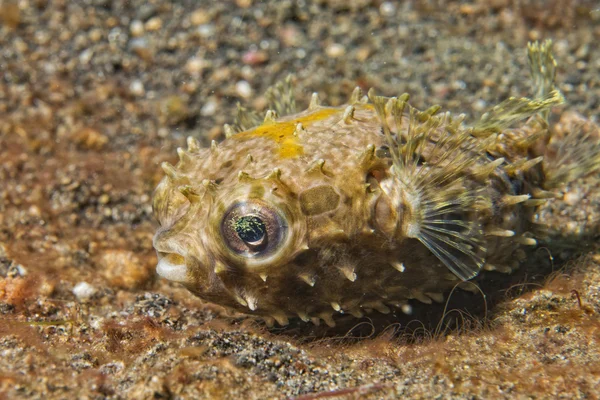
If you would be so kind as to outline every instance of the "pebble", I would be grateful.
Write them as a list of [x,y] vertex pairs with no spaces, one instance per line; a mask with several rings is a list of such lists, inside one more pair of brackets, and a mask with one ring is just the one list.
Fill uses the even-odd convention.
[[202,58],[198,57],[192,57],[186,62],[185,69],[190,75],[199,75],[205,67],[206,63]]
[[36,218],[40,218],[41,216],[41,209],[36,205],[31,205],[28,210],[28,214],[33,217]]
[[402,39],[406,39],[409,38],[410,34],[411,34],[410,29],[407,25],[400,25],[397,30],[398,34],[398,38]]
[[100,270],[105,279],[107,279],[111,285],[125,289],[133,289],[144,285],[152,276],[150,266],[145,264],[131,251],[117,249],[115,250],[107,250],[102,256],[100,260]]
[[212,116],[215,114],[218,107],[216,101],[212,100],[208,100],[201,109],[200,112],[201,115],[206,117],[207,116]]
[[98,202],[103,205],[105,205],[109,203],[110,201],[110,197],[107,193],[103,194],[99,197]]
[[103,31],[99,29],[92,29],[89,34],[89,37],[92,42],[97,42],[101,40],[102,39]]
[[174,125],[182,121],[189,116],[189,110],[185,99],[180,96],[176,95],[171,95],[165,99],[161,104],[161,116],[163,121],[169,125]]
[[396,5],[393,3],[395,2],[387,1],[381,4],[379,8],[380,13],[382,16],[389,17],[394,16],[396,11]]
[[356,50],[355,56],[358,61],[363,62],[367,60],[371,54],[371,50],[370,48],[366,46],[362,46]]
[[252,67],[250,65],[246,65],[241,68],[240,73],[241,77],[245,80],[247,81],[251,81],[256,75],[256,70]]
[[145,89],[143,84],[141,80],[136,79],[131,82],[129,88],[130,92],[135,96],[142,97],[145,93]]
[[574,206],[579,203],[583,196],[581,192],[579,191],[570,191],[565,193],[563,197],[563,201],[567,204],[571,206]]
[[193,12],[192,13],[190,17],[190,22],[194,25],[201,25],[206,23],[210,21],[210,17],[208,13],[204,10],[202,9],[198,9]]
[[7,1],[0,4],[0,21],[10,29],[13,30],[17,28],[20,24],[22,20],[21,13],[17,2],[11,2]]
[[109,139],[106,135],[95,129],[90,127],[84,127],[75,133],[72,137],[73,141],[81,147],[81,148],[89,150],[101,150],[108,143]]
[[204,38],[207,38],[211,36],[215,33],[216,29],[214,25],[212,24],[202,24],[198,26],[197,31],[198,35],[199,35]]
[[88,48],[81,52],[79,56],[79,60],[81,64],[86,65],[90,62],[94,54],[92,49],[90,48]]
[[248,98],[252,95],[253,91],[251,86],[247,81],[243,80],[236,82],[235,88],[236,92],[240,97],[244,98]]
[[576,221],[568,221],[566,225],[566,232],[573,235],[577,235],[581,234],[582,231],[582,227],[580,223]]
[[139,20],[133,20],[130,25],[130,31],[132,36],[134,37],[138,37],[142,36],[145,32],[145,30],[143,22]]
[[130,40],[129,45],[129,46],[132,50],[136,51],[139,49],[147,49],[148,47],[148,41],[147,39],[142,37],[143,38],[137,38]]
[[473,109],[479,112],[486,110],[488,107],[488,106],[485,100],[481,99],[477,99],[473,104]]
[[91,285],[83,281],[76,284],[72,290],[73,293],[79,301],[86,301],[90,299],[97,291],[97,289]]
[[285,47],[296,47],[301,45],[305,39],[304,35],[300,29],[293,25],[287,25],[279,30],[278,33],[279,38]]
[[184,93],[188,94],[192,94],[196,92],[198,89],[198,84],[192,80],[189,80],[182,84],[181,89]]
[[153,17],[147,21],[145,25],[145,29],[149,31],[157,31],[161,29],[163,24],[161,19],[157,17]]
[[241,8],[247,9],[248,8],[252,5],[252,0],[236,0],[236,5]]
[[326,54],[331,58],[338,58],[344,55],[346,51],[345,47],[344,46],[340,44],[335,43],[330,45],[326,48]]
[[242,60],[245,64],[252,65],[257,65],[265,63],[270,58],[267,52],[260,50],[249,50],[242,55]]

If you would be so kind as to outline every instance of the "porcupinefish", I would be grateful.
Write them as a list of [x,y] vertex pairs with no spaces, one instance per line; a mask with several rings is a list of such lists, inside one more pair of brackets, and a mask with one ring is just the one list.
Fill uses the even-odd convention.
[[511,98],[494,107],[472,126],[465,125],[463,117],[439,112],[437,105],[421,112],[410,105],[406,94],[391,99],[355,89],[347,104],[337,107],[321,106],[315,93],[307,110],[296,114],[289,80],[266,93],[273,106],[261,122],[241,108],[235,127],[225,126],[226,139],[202,149],[194,138],[188,138],[188,150],[178,149],[180,160],[176,167],[164,162],[165,176],[156,189],[153,201],[154,214],[160,225],[153,242],[158,254],[157,272],[161,277],[180,283],[202,299],[285,326],[292,317],[333,326],[335,312],[360,316],[373,309],[387,314],[393,306],[409,313],[412,299],[426,303],[440,302],[451,288],[478,275],[482,269],[512,272],[525,257],[524,246],[535,246],[540,225],[531,221],[537,206],[557,195],[552,189],[600,167],[600,147],[574,130],[560,147],[548,155],[552,137],[548,122],[549,110],[564,101],[554,82],[556,65],[549,42],[529,44],[528,53],[534,89],[533,98]]

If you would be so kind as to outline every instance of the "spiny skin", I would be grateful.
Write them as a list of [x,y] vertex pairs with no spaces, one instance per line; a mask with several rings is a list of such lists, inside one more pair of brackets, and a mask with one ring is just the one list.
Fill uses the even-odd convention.
[[[511,99],[490,112],[477,126],[469,129],[448,114],[436,115],[438,106],[421,113],[407,104],[408,95],[389,99],[369,94],[369,101],[356,90],[346,106],[320,107],[314,97],[308,110],[279,118],[270,110],[262,124],[251,129],[252,117],[243,113],[239,119],[242,132],[234,133],[227,127],[228,139],[205,150],[190,138],[187,151],[181,150],[178,166],[163,165],[167,175],[155,190],[154,213],[161,226],[153,241],[159,257],[158,273],[180,283],[205,300],[286,325],[290,316],[334,325],[333,313],[348,313],[358,317],[373,309],[387,314],[392,306],[409,312],[409,299],[437,303],[456,283],[476,276],[482,268],[511,272],[525,256],[522,246],[535,245],[536,225],[530,222],[536,205],[553,194],[545,191],[558,183],[544,178],[561,174],[535,154],[547,134],[546,111],[563,100],[552,84],[554,65],[549,44],[530,46],[530,57],[538,94],[536,99]],[[279,112],[290,112],[292,95],[281,90],[272,93]],[[578,155],[590,160],[582,170],[571,170],[570,179],[596,168],[600,162],[586,152]],[[508,125],[530,118],[521,128],[508,129]]]

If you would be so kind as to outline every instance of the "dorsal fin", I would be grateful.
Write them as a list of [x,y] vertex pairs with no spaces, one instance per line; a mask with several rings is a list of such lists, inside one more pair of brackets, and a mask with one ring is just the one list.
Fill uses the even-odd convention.
[[275,110],[280,117],[297,113],[293,87],[293,75],[288,75],[285,80],[277,82],[276,84],[268,88],[265,94],[268,102],[269,108]]
[[483,115],[480,121],[474,127],[475,133],[482,134],[489,132],[498,132],[511,126],[516,122],[524,120],[539,113],[544,121],[548,119],[549,110],[553,107],[564,103],[564,98],[561,92],[555,86],[554,82],[556,71],[556,62],[552,53],[552,41],[548,40],[541,45],[537,42],[528,44],[528,56],[530,71],[533,83],[533,99],[525,97],[520,98],[512,97],[502,102]]
[[242,106],[238,102],[237,107],[237,112],[234,125],[235,131],[240,132],[245,131],[260,125],[263,121],[263,118],[260,117],[257,112],[248,109]]

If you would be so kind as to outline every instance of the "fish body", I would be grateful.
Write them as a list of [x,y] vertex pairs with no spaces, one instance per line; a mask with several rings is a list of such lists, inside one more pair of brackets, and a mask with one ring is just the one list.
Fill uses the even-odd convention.
[[187,150],[179,149],[180,162],[175,166],[163,164],[166,176],[156,189],[153,206],[160,227],[153,241],[159,257],[158,274],[181,283],[202,299],[286,325],[290,317],[334,326],[336,312],[359,317],[373,309],[386,314],[393,306],[409,313],[411,301],[440,302],[453,286],[477,276],[482,269],[510,272],[525,258],[524,246],[535,246],[540,226],[531,221],[537,206],[554,195],[550,190],[569,177],[578,176],[599,166],[598,159],[585,155],[587,164],[557,170],[544,160],[544,145],[548,140],[547,111],[564,100],[553,85],[554,65],[549,43],[529,46],[536,95],[533,99],[509,99],[492,110],[471,128],[449,113],[439,113],[439,106],[420,112],[409,104],[407,95],[390,98],[376,96],[372,91],[365,97],[357,88],[346,104],[339,107],[321,106],[314,95],[308,110],[294,114],[292,96],[284,85],[271,93],[276,111],[268,111],[263,122],[257,125],[248,114],[240,113],[237,132],[226,126],[227,139],[202,149],[194,139],[189,139]]

